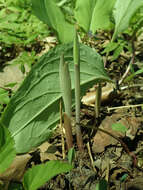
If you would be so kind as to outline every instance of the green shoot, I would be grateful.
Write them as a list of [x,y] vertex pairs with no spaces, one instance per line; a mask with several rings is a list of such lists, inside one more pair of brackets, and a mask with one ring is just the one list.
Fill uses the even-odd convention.
[[81,131],[80,126],[80,49],[79,44],[78,37],[76,29],[75,30],[74,42],[73,49],[73,55],[74,63],[75,79],[75,102],[76,118],[76,127],[77,143],[78,147],[80,151],[83,151],[83,143]]
[[76,149],[72,148],[68,151],[68,160],[69,164],[73,165],[72,164],[75,158],[75,150]]
[[61,55],[60,64],[59,73],[60,83],[61,89],[63,100],[64,101],[65,111],[70,118],[71,116],[71,110],[72,102],[71,87],[71,81],[68,65],[68,63],[65,63],[64,60],[64,54]]
[[73,147],[72,129],[71,122],[71,110],[72,102],[71,85],[71,80],[69,70],[68,63],[65,63],[64,60],[64,54],[62,54],[60,59],[60,63],[59,74],[61,90],[64,103],[65,108],[64,119],[64,125],[66,138],[67,146],[68,150]]

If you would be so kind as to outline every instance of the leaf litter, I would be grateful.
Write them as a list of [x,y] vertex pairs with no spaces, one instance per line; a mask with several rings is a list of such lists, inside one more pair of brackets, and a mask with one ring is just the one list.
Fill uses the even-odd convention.
[[[135,188],[141,190],[143,186],[142,177],[143,179],[143,144],[142,113],[143,115],[142,107],[124,109],[124,106],[135,104],[142,99],[138,99],[138,95],[143,94],[142,88],[130,88],[114,96],[110,96],[114,90],[114,86],[108,84],[103,86],[103,95],[105,90],[105,99],[104,95],[102,99],[101,115],[99,119],[97,127],[102,129],[119,138],[127,145],[131,153],[134,153],[137,159],[137,167],[134,167],[132,157],[124,151],[124,149],[118,140],[96,129],[94,125],[94,113],[93,106],[96,100],[94,88],[90,90],[82,100],[81,121],[84,143],[90,142],[90,146],[94,164],[92,165],[88,150],[85,145],[85,151],[82,156],[78,151],[75,144],[76,154],[74,162],[74,169],[68,174],[62,174],[47,182],[40,190],[50,189],[48,190],[69,189],[84,189],[86,190],[95,189],[96,185],[99,181],[99,179],[105,178],[110,181],[110,190],[126,189]],[[46,142],[28,154],[16,157],[13,163],[4,174],[0,178],[10,181],[16,180],[20,182],[24,172],[28,167],[45,162],[48,160],[62,160],[62,150],[61,135],[58,127],[55,133],[51,138],[49,142]],[[124,67],[126,59],[121,57],[119,58],[121,66],[114,62],[111,63],[110,68],[112,68],[109,74],[115,78],[121,71],[121,67]],[[113,124],[119,124],[125,127],[125,131],[121,132],[112,128]],[[112,107],[123,106],[122,110],[115,109],[109,113],[107,110],[107,106]],[[135,83],[139,83],[140,82],[138,78],[132,82]],[[121,179],[125,176],[125,181]],[[93,170],[93,165],[96,171]],[[75,140],[75,133],[74,135],[74,142]],[[67,162],[67,157],[65,159]]]

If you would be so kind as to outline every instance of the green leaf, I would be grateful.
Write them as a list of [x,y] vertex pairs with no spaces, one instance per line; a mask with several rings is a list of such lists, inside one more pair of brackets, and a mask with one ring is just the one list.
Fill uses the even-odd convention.
[[68,151],[68,161],[71,165],[72,164],[75,158],[75,150],[76,149],[72,148]]
[[91,30],[94,34],[95,33],[97,29],[111,29],[113,25],[113,23],[111,21],[112,12],[114,5],[116,1],[117,0],[97,0],[97,2],[94,9],[92,16],[92,18],[90,26],[90,32]]
[[25,190],[36,190],[41,186],[45,184],[45,183],[53,177],[61,173],[68,172],[73,168],[72,165],[58,161],[50,161],[48,162],[40,165],[34,166],[30,169],[24,174],[23,185]]
[[[72,87],[74,90],[74,75],[73,52],[73,44],[67,44],[65,45],[59,45],[54,48],[50,50],[46,54],[41,57],[38,64],[34,65],[32,69],[17,92],[12,96],[11,100],[6,109],[2,117],[2,122],[8,127],[12,134],[15,140],[16,145],[16,149],[18,153],[22,153],[27,152],[33,148],[37,146],[49,138],[60,118],[59,109],[59,102],[62,95],[60,88],[59,75],[59,69],[60,55],[64,52],[65,61],[69,63],[69,68],[71,77]],[[86,90],[94,84],[100,80],[112,82],[106,73],[104,69],[104,65],[101,57],[96,51],[86,45],[80,44],[80,55],[81,71],[80,75],[81,79],[81,96],[84,95]],[[74,91],[72,90],[72,102],[74,102]]]
[[74,26],[66,21],[64,15],[61,10],[54,1],[48,0],[31,0],[33,8],[33,10],[36,16],[42,21],[47,24],[48,24],[48,26],[53,28],[58,34],[58,35],[60,42],[65,43],[71,42],[73,41],[74,31]]
[[139,8],[143,5],[143,1],[141,0],[117,0],[115,4],[113,14],[115,21],[115,28],[114,33],[112,39],[112,41],[114,41],[118,34],[122,32],[126,29],[128,28],[129,24],[130,21],[132,17]]
[[8,93],[8,91],[1,88],[0,89],[0,104],[8,104],[8,103],[10,99]]
[[106,46],[103,52],[102,53],[102,54],[111,52],[111,51],[115,50],[118,46],[120,44],[113,42],[109,42]]
[[93,10],[95,6],[97,0],[77,0],[76,2],[76,6],[74,11],[75,17],[79,25],[87,32],[89,31],[91,21],[92,17]]
[[93,33],[95,33],[97,29],[110,29],[112,24],[111,22],[111,18],[112,10],[114,6],[116,0],[83,0],[77,0],[76,2],[75,13],[75,17],[77,21],[77,22],[87,33],[89,30]]
[[123,51],[124,47],[124,44],[119,44],[119,45],[115,50],[112,57],[111,61],[113,61],[117,59],[122,51]]
[[17,82],[12,82],[14,83],[9,83],[4,86],[5,87],[13,88],[16,84],[17,86]]
[[2,173],[9,167],[13,160],[16,155],[16,153],[14,145],[14,141],[10,134],[9,130],[0,123],[0,174]]
[[126,173],[124,174],[123,175],[120,179],[121,182],[125,182],[128,177],[128,174]]
[[119,123],[116,123],[112,124],[112,129],[116,131],[118,131],[124,133],[128,130],[127,129],[123,124]]

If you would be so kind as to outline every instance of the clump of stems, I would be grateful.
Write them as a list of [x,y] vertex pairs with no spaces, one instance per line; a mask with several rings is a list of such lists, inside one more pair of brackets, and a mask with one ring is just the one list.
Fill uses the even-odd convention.
[[[64,54],[62,54],[60,60],[60,64],[59,73],[61,90],[65,108],[64,119],[64,124],[66,136],[66,138],[68,150],[73,147],[72,129],[71,124],[71,114],[72,102],[71,85],[71,81],[69,69],[68,65],[69,64],[64,61]],[[76,125],[75,123],[76,129],[76,135],[77,143],[78,147],[81,152],[83,151],[83,144],[82,135],[80,127],[80,49],[77,32],[75,28],[75,34],[73,46],[73,54],[74,66],[75,90],[75,99]]]

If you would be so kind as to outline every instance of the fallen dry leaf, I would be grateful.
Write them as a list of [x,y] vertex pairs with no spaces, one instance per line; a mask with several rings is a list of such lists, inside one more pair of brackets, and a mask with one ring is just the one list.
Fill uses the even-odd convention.
[[[123,138],[126,134],[126,136],[131,137],[132,140],[135,136],[138,129],[140,123],[138,119],[139,118],[133,117],[121,117],[120,114],[114,114],[111,116],[107,116],[103,121],[99,127],[99,128],[103,129],[117,137]],[[106,134],[100,131],[97,131],[96,135],[94,137],[94,141],[93,146],[92,148],[95,153],[99,153],[103,152],[106,146],[113,145],[117,144],[118,141],[114,138],[109,135]],[[123,125],[127,128],[127,132],[122,132],[113,130],[111,127],[113,123],[119,123]]]
[[[114,90],[114,84],[108,83],[107,84],[107,85],[102,88],[102,90],[101,103],[109,102],[112,101],[113,96],[115,95]],[[94,89],[92,88],[89,93],[88,91],[84,97],[83,95],[82,102],[82,103],[89,106],[93,106],[95,105],[96,97],[96,91],[95,87]]]
[[61,156],[60,157],[62,156],[60,152],[56,150],[58,149],[57,148],[49,143],[48,142],[44,142],[43,144],[38,147],[40,151],[40,154],[41,162],[43,162],[47,160],[57,160],[57,156]]
[[22,155],[16,156],[14,160],[11,165],[4,173],[0,174],[0,180],[11,181],[11,180],[18,181],[20,182],[24,174],[26,166],[31,157],[29,154],[26,154]]

